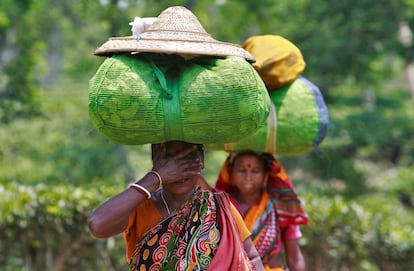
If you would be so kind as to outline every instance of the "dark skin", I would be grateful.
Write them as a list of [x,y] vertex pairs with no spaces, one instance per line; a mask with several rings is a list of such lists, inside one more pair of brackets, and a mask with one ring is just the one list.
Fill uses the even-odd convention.
[[[263,188],[268,178],[269,170],[262,159],[253,153],[242,153],[237,156],[233,162],[232,167],[231,176],[238,189],[238,191],[232,195],[238,201],[241,212],[242,212],[244,216],[250,207],[261,198]],[[297,240],[289,240],[283,242],[286,257],[286,261],[290,271],[305,271],[305,261]],[[279,267],[283,265],[279,254],[275,254],[265,263],[272,267]]]
[[[153,170],[157,171],[162,179],[162,188],[153,194],[152,198],[160,212],[165,217],[169,215],[161,197],[162,192],[171,212],[184,203],[191,196],[202,177],[201,172],[204,167],[204,154],[201,146],[180,141],[171,141],[161,144],[156,144],[152,146],[153,154]],[[142,201],[146,200],[145,196],[133,189],[126,189],[126,190],[112,197],[95,209],[90,218],[89,227],[93,235],[98,238],[107,238],[122,233],[128,225],[129,216]],[[258,254],[250,238],[244,241],[245,249],[254,266],[255,270],[264,270]],[[159,187],[159,181],[156,175],[152,173],[147,173],[138,183],[150,192],[156,191]]]
[[[196,157],[190,154],[195,153],[197,147],[194,145],[175,154],[177,150],[174,144],[170,144],[168,150],[166,144],[160,144],[156,147],[160,149],[153,158],[153,170],[157,171],[162,177],[164,195],[172,209],[187,199],[192,192],[194,187],[196,178],[201,175],[201,170],[204,166],[201,157]],[[98,238],[107,238],[123,232],[128,224],[129,216],[138,205],[140,203],[146,199],[144,195],[142,195],[133,189],[128,189],[111,198],[98,207],[93,213],[88,224],[93,235]],[[155,174],[148,173],[138,183],[145,188],[152,193],[159,188],[159,180]],[[162,206],[161,198],[157,196],[153,199],[161,211],[164,215],[166,211]],[[186,180],[186,185],[179,184],[182,180]]]

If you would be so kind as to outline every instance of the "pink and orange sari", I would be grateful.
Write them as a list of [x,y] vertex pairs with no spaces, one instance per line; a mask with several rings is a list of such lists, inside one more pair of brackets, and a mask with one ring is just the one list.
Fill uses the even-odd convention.
[[245,271],[253,269],[245,251],[238,232],[237,226],[231,214],[230,201],[226,193],[212,193],[198,189],[189,201],[149,230],[138,243],[131,259],[130,270],[139,271],[148,270],[179,270],[183,271],[210,270],[226,270],[233,271],[240,270]]
[[[280,241],[280,229],[289,225],[296,225],[307,224],[309,219],[300,200],[296,194],[293,184],[282,166],[277,160],[273,158],[271,169],[267,183],[260,200],[248,210],[244,217],[247,228],[252,232],[252,240],[262,259],[265,263],[267,258],[277,253],[278,245]],[[231,178],[230,155],[222,167],[215,186],[218,190],[227,191],[230,195],[238,190],[233,184]],[[236,206],[238,203],[233,200]]]

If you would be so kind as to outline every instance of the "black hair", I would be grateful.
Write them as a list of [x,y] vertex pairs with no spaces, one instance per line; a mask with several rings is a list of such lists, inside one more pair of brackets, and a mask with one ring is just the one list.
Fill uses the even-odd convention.
[[229,163],[230,161],[230,167],[233,169],[236,160],[240,157],[245,155],[249,155],[254,156],[258,158],[263,162],[264,168],[266,172],[270,172],[271,170],[274,159],[272,154],[264,152],[259,152],[261,153],[251,150],[241,150],[243,151],[233,152],[230,156]]
[[[155,154],[159,149],[161,143],[157,144],[151,144],[151,154],[152,160],[154,160]],[[204,145],[202,144],[190,143],[186,142],[186,143],[196,145],[197,147],[197,149],[201,156],[204,161]],[[167,143],[166,141],[165,143]]]

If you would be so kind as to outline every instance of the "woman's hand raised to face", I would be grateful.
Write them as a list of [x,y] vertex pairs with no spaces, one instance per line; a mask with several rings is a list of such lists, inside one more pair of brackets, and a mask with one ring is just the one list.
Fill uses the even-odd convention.
[[163,184],[167,184],[169,183],[197,177],[201,174],[201,170],[204,168],[203,161],[203,156],[197,145],[179,141],[174,141],[166,143],[158,144],[154,147],[153,154],[153,170],[157,171],[162,176]]

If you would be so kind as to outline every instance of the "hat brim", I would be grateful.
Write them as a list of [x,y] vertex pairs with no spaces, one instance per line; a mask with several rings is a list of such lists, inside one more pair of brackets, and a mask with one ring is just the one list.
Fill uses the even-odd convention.
[[109,56],[118,53],[132,53],[147,52],[173,54],[197,55],[216,56],[221,57],[230,56],[238,56],[243,58],[250,62],[255,62],[255,58],[248,52],[241,47],[234,44],[214,40],[206,41],[171,40],[142,39],[138,40],[133,36],[129,36],[125,37],[113,37],[95,50],[94,54],[98,56]]

